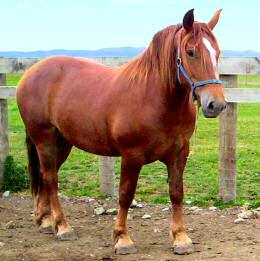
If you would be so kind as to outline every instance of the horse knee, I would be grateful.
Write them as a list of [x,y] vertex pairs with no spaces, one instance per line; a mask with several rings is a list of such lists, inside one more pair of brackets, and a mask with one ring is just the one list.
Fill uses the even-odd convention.
[[134,198],[135,191],[123,191],[125,192],[120,192],[119,199],[119,205],[124,208],[129,208]]
[[170,191],[170,198],[172,203],[177,204],[181,204],[183,200],[184,195],[182,191]]

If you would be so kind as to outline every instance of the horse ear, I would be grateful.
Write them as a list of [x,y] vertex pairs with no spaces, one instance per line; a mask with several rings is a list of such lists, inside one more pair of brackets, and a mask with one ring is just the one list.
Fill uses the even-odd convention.
[[212,31],[218,22],[220,15],[220,14],[222,10],[223,9],[218,9],[220,10],[216,11],[214,15],[210,21],[209,20],[208,26]]
[[191,30],[193,26],[194,20],[194,9],[189,10],[184,16],[183,21],[183,26],[187,32]]

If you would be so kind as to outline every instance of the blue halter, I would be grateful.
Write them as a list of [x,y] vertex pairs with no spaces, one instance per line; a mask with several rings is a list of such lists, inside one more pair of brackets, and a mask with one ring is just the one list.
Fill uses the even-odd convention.
[[180,50],[180,46],[178,47],[177,58],[177,75],[179,83],[181,84],[180,76],[181,72],[187,81],[188,81],[192,88],[192,96],[193,100],[196,100],[195,94],[195,90],[197,87],[201,87],[208,84],[221,84],[222,82],[221,80],[217,79],[210,79],[202,81],[197,82],[193,82],[189,76],[188,75],[185,69],[182,64],[182,60],[180,54],[181,56]]

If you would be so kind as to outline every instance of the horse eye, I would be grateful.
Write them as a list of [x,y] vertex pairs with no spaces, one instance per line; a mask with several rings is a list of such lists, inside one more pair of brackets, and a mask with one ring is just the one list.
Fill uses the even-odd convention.
[[186,51],[188,52],[187,53],[189,57],[194,58],[195,57],[195,53],[194,50],[190,49]]

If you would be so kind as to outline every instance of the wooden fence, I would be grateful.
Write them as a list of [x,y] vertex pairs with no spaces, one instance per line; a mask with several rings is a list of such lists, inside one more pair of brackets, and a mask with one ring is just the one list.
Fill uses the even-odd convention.
[[[220,198],[225,202],[236,199],[236,155],[237,103],[243,103],[260,102],[260,89],[238,89],[238,75],[255,75],[260,74],[260,60],[257,58],[221,58],[219,64],[220,77],[224,84],[225,90],[225,95],[228,102],[228,107],[225,113],[220,116],[219,132],[220,130],[219,151],[220,164],[219,173],[219,184]],[[8,106],[7,99],[15,97],[15,88],[5,87],[6,83],[6,73],[22,73],[33,64],[39,60],[35,59],[10,59],[0,58],[0,65],[0,90],[0,184],[3,173],[3,162],[9,151],[8,130]],[[114,184],[114,159],[109,157],[100,157],[100,190],[103,195],[114,195],[115,191]],[[112,67],[117,67],[129,61],[129,58],[122,58],[117,57],[113,58],[95,58],[94,60]]]

